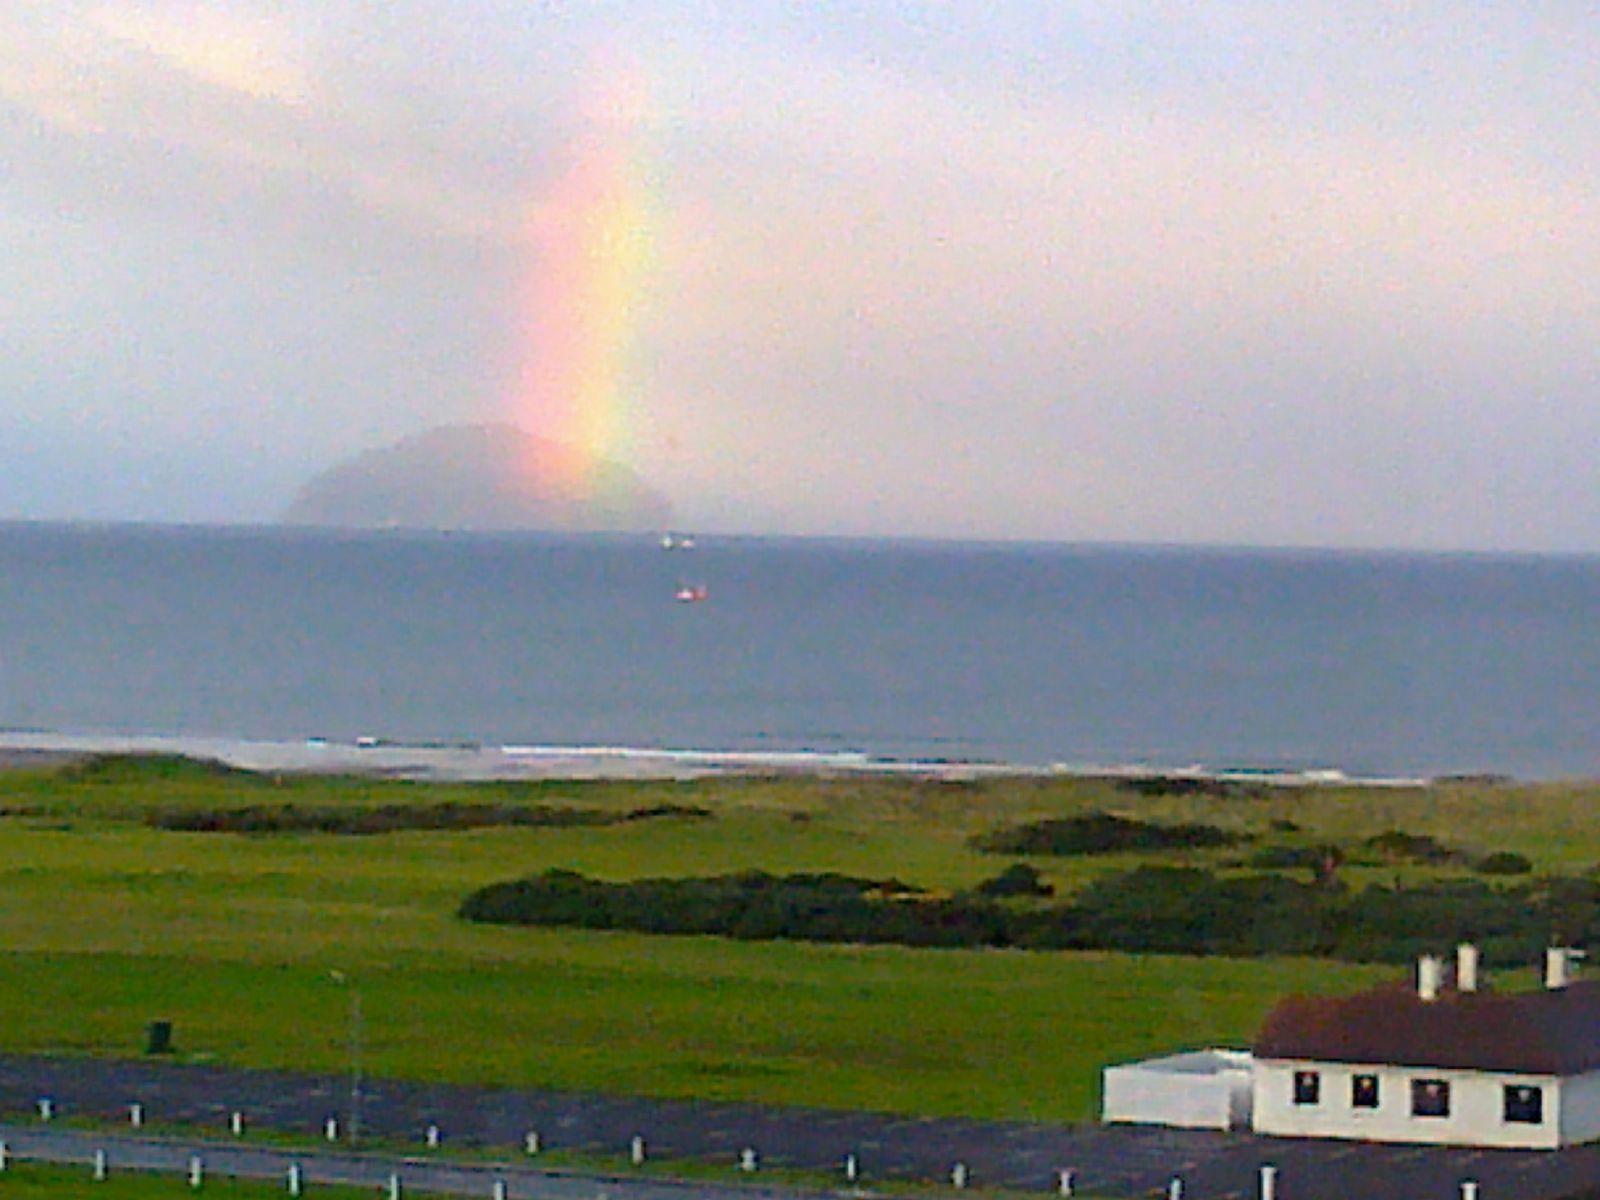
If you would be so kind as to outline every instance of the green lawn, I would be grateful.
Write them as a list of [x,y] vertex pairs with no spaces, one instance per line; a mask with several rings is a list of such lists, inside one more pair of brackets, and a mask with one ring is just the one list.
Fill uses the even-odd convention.
[[[1106,807],[1154,820],[1205,820],[1274,840],[1347,840],[1397,826],[1473,849],[1519,849],[1543,869],[1575,869],[1600,860],[1600,832],[1586,819],[1596,789],[1574,787],[1279,791],[1235,797],[1141,797],[1092,781],[1021,780],[959,785],[893,780],[714,780],[699,784],[569,784],[462,787],[342,780],[270,780],[146,766],[90,774],[17,772],[2,777],[0,841],[0,1050],[137,1055],[148,1020],[173,1020],[180,1057],[248,1065],[340,1071],[348,1065],[348,977],[362,994],[366,1070],[378,1075],[1009,1118],[1080,1120],[1094,1116],[1101,1065],[1184,1047],[1247,1043],[1270,1004],[1287,992],[1345,990],[1396,977],[1392,969],[1303,961],[1238,961],[996,951],[924,951],[687,939],[465,925],[452,914],[463,895],[482,884],[558,865],[611,880],[741,870],[838,870],[954,890],[996,874],[1009,861],[970,850],[968,835],[1008,822]],[[426,803],[478,799],[625,810],[661,803],[702,804],[716,815],[568,829],[522,828],[362,837],[167,833],[140,821],[147,807]],[[1134,859],[1032,861],[1063,890]],[[1227,850],[1192,855],[1207,866],[1227,865]]]

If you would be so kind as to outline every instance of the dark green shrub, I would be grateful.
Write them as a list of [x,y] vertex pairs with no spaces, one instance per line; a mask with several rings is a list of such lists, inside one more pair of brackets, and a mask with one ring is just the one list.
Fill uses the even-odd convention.
[[992,898],[1015,897],[1048,897],[1054,894],[1054,888],[1043,881],[1037,869],[1026,863],[1015,863],[998,875],[979,884],[974,890],[978,895]]
[[696,879],[648,879],[610,885],[561,870],[481,889],[463,900],[459,914],[476,921],[737,937],[938,947],[1013,946],[1035,949],[1097,949],[1139,953],[1326,956],[1351,961],[1403,963],[1463,940],[1473,940],[1491,959],[1531,961],[1551,939],[1574,946],[1600,941],[1600,881],[1556,878],[1534,886],[1494,887],[1477,878],[1350,892],[1273,873],[1223,877],[1190,867],[1147,866],[1094,880],[1070,904],[1013,907],[977,895],[935,899],[893,880],[876,881],[829,874],[775,876],[760,872]]
[[450,831],[502,827],[562,827],[597,826],[664,817],[705,819],[710,811],[671,803],[619,814],[604,810],[540,805],[441,802],[435,804],[321,807],[286,804],[207,809],[190,808],[152,809],[145,813],[146,824],[165,830],[188,832],[267,834],[306,832],[343,835],[369,835],[408,831]]
[[1200,776],[1151,776],[1119,779],[1116,785],[1120,790],[1144,796],[1180,797],[1201,796],[1226,799],[1258,794],[1260,786]]
[[1043,820],[1027,824],[1002,828],[974,837],[971,844],[983,852],[1020,855],[1089,855],[1148,850],[1210,848],[1235,844],[1241,838],[1212,825],[1194,824],[1158,825],[1103,812],[1094,812],[1073,817]]
[[662,803],[656,805],[633,809],[623,815],[622,821],[632,821],[662,818],[708,819],[713,815],[711,811],[703,806],[672,803]]
[[1532,870],[1532,862],[1524,856],[1515,852],[1502,851],[1489,854],[1478,860],[1473,869],[1482,874],[1504,876],[1529,874]]
[[1318,847],[1273,845],[1262,847],[1249,856],[1245,863],[1252,867],[1271,870],[1300,869],[1319,870],[1326,856],[1326,850]]
[[1365,840],[1365,845],[1385,859],[1392,862],[1405,862],[1426,865],[1443,865],[1460,861],[1462,857],[1460,852],[1444,845],[1431,836],[1423,834],[1412,834],[1399,830],[1388,830]]

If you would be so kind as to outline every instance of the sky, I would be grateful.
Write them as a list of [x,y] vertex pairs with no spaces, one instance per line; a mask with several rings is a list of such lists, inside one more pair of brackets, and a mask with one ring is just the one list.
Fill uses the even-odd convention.
[[1173,2],[542,2],[514,0],[282,0],[278,3],[10,0],[0,6],[0,518],[248,522],[273,521],[305,480],[337,461],[440,425],[504,420],[631,464],[672,499],[685,527],[722,532],[1600,552],[1600,24],[1588,3]]

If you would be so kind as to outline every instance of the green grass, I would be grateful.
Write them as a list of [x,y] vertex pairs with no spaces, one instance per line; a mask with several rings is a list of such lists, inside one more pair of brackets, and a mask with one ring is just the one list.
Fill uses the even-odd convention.
[[[452,916],[462,896],[482,884],[556,866],[611,880],[753,869],[893,875],[940,890],[972,886],[1012,861],[972,851],[968,837],[1001,824],[1103,808],[1158,821],[1208,821],[1271,841],[1355,841],[1390,827],[1431,834],[1463,850],[1517,849],[1543,870],[1577,870],[1600,860],[1600,828],[1588,820],[1594,787],[1280,790],[1236,797],[1141,797],[1096,781],[1026,780],[952,784],[904,780],[788,778],[671,783],[448,785],[227,774],[180,764],[117,763],[97,770],[0,774],[0,807],[25,813],[0,820],[0,1050],[135,1056],[149,1020],[172,1019],[181,1059],[340,1072],[348,1066],[348,989],[331,975],[343,971],[363,996],[365,1069],[373,1075],[1004,1118],[1080,1120],[1094,1116],[1102,1064],[1181,1048],[1248,1042],[1269,1006],[1286,992],[1347,990],[1396,976],[1394,970],[1298,960],[1253,962],[1004,951],[915,951],[471,926]],[[185,834],[148,829],[140,818],[151,806],[362,805],[473,799],[623,809],[687,802],[713,809],[714,820],[667,819],[580,829],[506,829],[371,836]],[[1062,890],[1145,858],[1031,860]],[[1386,881],[1438,873],[1430,868],[1351,869]],[[1247,847],[1175,857],[1223,867]],[[1297,822],[1295,834],[1269,832],[1271,820]]]

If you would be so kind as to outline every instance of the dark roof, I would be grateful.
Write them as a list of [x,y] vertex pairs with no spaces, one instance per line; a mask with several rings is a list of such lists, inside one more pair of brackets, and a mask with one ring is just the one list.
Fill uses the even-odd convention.
[[1334,998],[1293,997],[1280,1002],[1266,1019],[1253,1048],[1256,1057],[1486,1070],[1534,1074],[1572,1075],[1600,1068],[1600,982],[1574,983],[1562,989],[1515,993],[1443,991],[1434,1001],[1423,1001],[1412,988],[1390,987]]

